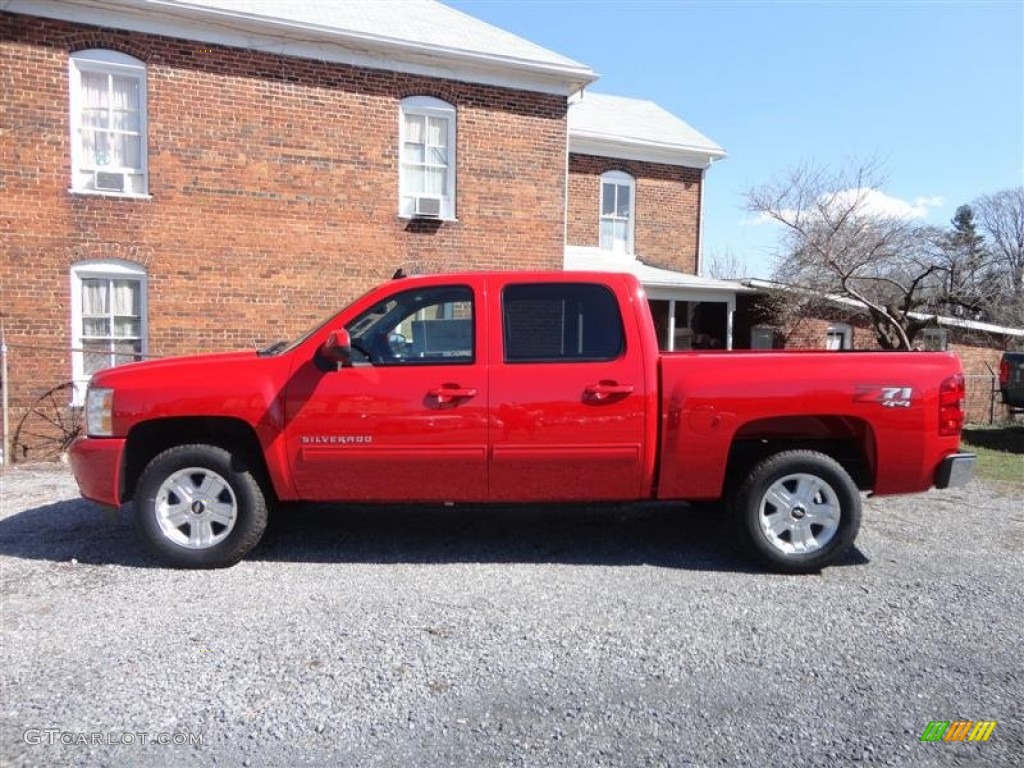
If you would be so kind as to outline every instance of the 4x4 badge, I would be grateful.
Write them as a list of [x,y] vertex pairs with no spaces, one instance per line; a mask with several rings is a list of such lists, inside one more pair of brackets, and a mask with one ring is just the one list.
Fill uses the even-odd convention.
[[857,393],[854,398],[854,402],[876,402],[884,407],[893,408],[910,408],[913,396],[913,388],[901,386],[880,386],[860,385],[856,387]]

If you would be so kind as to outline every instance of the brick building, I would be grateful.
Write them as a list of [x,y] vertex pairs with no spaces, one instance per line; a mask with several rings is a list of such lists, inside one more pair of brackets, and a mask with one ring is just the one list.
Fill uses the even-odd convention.
[[[431,0],[368,3],[355,0],[180,0],[170,3],[143,0],[9,0],[0,12],[0,185],[0,305],[9,352],[5,384],[14,441],[26,415],[38,425],[68,417],[66,404],[80,402],[90,372],[133,359],[250,346],[293,336],[399,268],[423,271],[502,268],[632,269],[647,283],[669,347],[696,315],[689,309],[702,299],[721,303],[720,334],[725,337],[738,286],[698,278],[703,177],[722,149],[655,104],[589,93],[592,69]],[[25,439],[11,453],[30,458]]]

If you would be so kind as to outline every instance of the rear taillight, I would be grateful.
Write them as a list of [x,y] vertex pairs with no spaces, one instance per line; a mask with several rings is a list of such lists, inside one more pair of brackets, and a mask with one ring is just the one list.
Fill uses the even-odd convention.
[[943,436],[956,436],[960,434],[964,423],[965,381],[962,374],[956,374],[944,380],[940,386],[939,395],[939,434]]
[[1010,364],[1008,360],[1004,359],[1000,362],[999,373],[999,384],[1001,389],[1005,389],[1008,388],[1010,381]]

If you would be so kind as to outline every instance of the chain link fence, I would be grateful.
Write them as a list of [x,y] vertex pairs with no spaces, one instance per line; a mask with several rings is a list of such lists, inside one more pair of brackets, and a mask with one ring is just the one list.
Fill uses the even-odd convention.
[[967,423],[991,425],[1005,423],[1012,419],[1002,401],[1002,397],[998,385],[998,375],[994,372],[983,374],[965,374],[966,396],[965,406]]

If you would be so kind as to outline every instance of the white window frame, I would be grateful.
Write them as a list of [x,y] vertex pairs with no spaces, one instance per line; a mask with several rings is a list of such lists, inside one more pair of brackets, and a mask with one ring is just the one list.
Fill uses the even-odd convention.
[[[600,177],[598,208],[599,226],[599,249],[632,255],[634,251],[634,243],[636,212],[636,178],[626,172],[614,170],[603,173]],[[630,202],[628,216],[624,217],[616,214],[604,215],[604,192],[606,184],[613,184],[616,188],[616,197],[618,193],[618,187],[628,187],[630,196]],[[616,222],[626,221],[627,237],[624,251],[615,247],[615,239],[610,243],[604,242],[601,224],[606,220]],[[617,210],[617,205],[612,207]]]
[[[144,62],[121,52],[101,49],[91,49],[74,52],[69,57],[69,67],[71,151],[71,193],[148,199],[148,106],[146,68]],[[82,121],[83,101],[82,72],[135,78],[139,88],[139,167],[100,167],[86,156],[82,141]],[[95,185],[96,174],[104,171],[115,173],[124,173],[128,185],[125,191],[97,189]],[[132,189],[133,180],[140,180],[139,189]]]
[[[850,325],[843,323],[836,323],[828,326],[826,333],[826,349],[832,351],[852,349],[852,329]],[[834,346],[832,340],[839,339],[839,346]]]
[[83,305],[82,294],[84,281],[88,279],[123,280],[134,280],[140,282],[140,355],[145,356],[148,350],[148,283],[146,270],[142,266],[121,260],[79,262],[71,267],[71,333],[73,396],[73,405],[79,406],[84,405],[86,388],[91,375],[85,373],[85,365],[83,347]]
[[774,349],[775,328],[767,325],[756,325],[751,327],[750,334],[750,349]]
[[410,183],[405,170],[407,161],[404,155],[406,140],[406,117],[413,116],[443,119],[447,121],[447,148],[446,185],[447,193],[441,196],[441,207],[440,220],[456,220],[456,167],[457,155],[456,132],[456,109],[453,105],[434,97],[422,96],[414,96],[403,99],[400,104],[399,117],[399,216],[403,218],[412,218],[415,210],[415,192],[409,188]]

